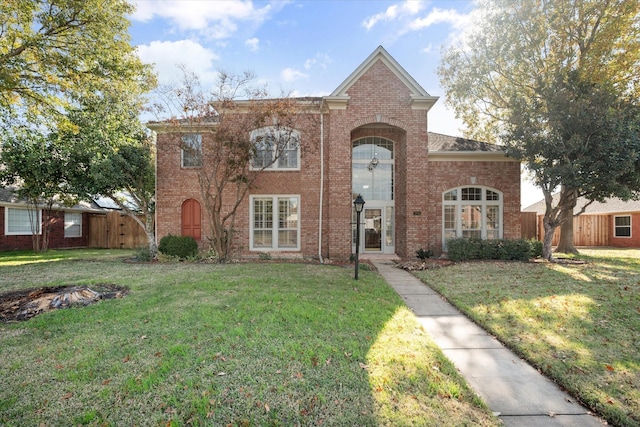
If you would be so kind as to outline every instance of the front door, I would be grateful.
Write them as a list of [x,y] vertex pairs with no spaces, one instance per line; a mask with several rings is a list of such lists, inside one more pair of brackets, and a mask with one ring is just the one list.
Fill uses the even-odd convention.
[[365,208],[364,211],[364,246],[363,248],[365,252],[382,252],[382,235],[383,237],[382,228],[382,209],[378,208],[373,209]]

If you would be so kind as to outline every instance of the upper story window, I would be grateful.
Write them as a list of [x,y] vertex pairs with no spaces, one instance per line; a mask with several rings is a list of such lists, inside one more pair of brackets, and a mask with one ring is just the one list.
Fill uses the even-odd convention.
[[290,129],[284,128],[265,127],[251,132],[251,138],[255,145],[255,150],[251,164],[251,169],[282,170],[300,170],[300,135],[298,131]]
[[352,190],[353,194],[361,194],[364,199],[368,201],[375,200],[384,200],[389,201],[394,199],[394,145],[393,141],[379,137],[366,137],[353,141],[352,146]]
[[446,248],[446,240],[459,237],[470,238],[497,239],[502,237],[503,229],[503,198],[500,192],[484,187],[460,187],[443,192],[443,243]]
[[181,136],[181,163],[182,167],[202,167],[202,135],[198,134],[187,134]]

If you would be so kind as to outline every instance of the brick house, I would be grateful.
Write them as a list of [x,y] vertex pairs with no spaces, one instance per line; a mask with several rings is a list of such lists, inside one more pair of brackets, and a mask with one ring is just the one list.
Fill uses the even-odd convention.
[[[292,148],[284,162],[279,160],[262,174],[238,211],[234,245],[240,256],[251,257],[266,251],[275,256],[299,256],[307,258],[345,260],[355,251],[354,199],[360,193],[365,200],[361,231],[361,254],[386,254],[406,258],[413,257],[418,248],[430,249],[440,255],[446,248],[446,239],[456,236],[491,238],[520,238],[520,162],[505,156],[499,146],[428,132],[428,112],[438,98],[429,95],[382,47],[378,47],[330,96],[300,99],[316,115],[319,126],[295,129],[300,145]],[[190,164],[190,155],[175,142],[181,138],[175,128],[157,123],[148,126],[157,133],[157,162],[156,223],[158,240],[167,234],[192,235],[204,243],[208,234],[195,170]],[[215,130],[215,124],[202,124],[194,141],[201,143]]]

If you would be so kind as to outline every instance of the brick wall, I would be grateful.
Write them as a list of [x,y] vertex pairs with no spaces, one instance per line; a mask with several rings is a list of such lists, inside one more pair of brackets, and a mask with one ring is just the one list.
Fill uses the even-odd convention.
[[[64,238],[64,211],[55,211],[52,215],[49,238],[49,249],[62,248],[87,247],[87,238],[89,230],[88,223],[88,214],[83,212],[82,223],[82,236],[77,238]],[[11,235],[5,236],[5,207],[0,206],[0,251],[21,250],[33,250],[32,235]]]

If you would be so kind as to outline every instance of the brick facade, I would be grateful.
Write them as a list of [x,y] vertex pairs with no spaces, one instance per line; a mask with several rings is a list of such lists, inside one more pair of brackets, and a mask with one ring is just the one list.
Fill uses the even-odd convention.
[[[348,259],[353,251],[352,240],[353,191],[352,186],[352,141],[364,137],[385,138],[393,142],[394,152],[393,171],[393,210],[394,240],[391,247],[394,253],[403,258],[412,257],[418,248],[430,248],[438,254],[442,249],[443,217],[442,193],[454,187],[474,184],[499,191],[503,196],[503,237],[520,238],[520,163],[506,158],[501,152],[456,152],[432,159],[427,125],[429,109],[437,99],[428,95],[382,48],[378,48],[347,80],[329,96],[317,100],[318,109],[314,113],[320,126],[301,127],[301,167],[299,171],[264,171],[249,195],[299,195],[300,249],[292,254],[313,258]],[[202,236],[211,235],[206,221],[204,203],[201,199],[196,170],[181,167],[180,134],[173,129],[159,125],[149,126],[157,132],[157,202],[156,219],[158,240],[168,234],[181,234],[181,206],[190,197],[200,202],[202,209]],[[250,196],[246,197],[238,209],[234,246],[240,256],[257,256],[258,252],[250,250]],[[215,130],[215,125],[201,129],[203,143]],[[230,193],[227,201],[236,199]]]
[[[88,213],[82,213],[82,236],[75,238],[66,238],[64,235],[64,211],[54,211],[52,215],[50,226],[49,243],[49,248],[68,248],[87,247],[89,228]],[[31,235],[4,235],[5,229],[5,207],[0,205],[0,251],[23,250],[31,250],[33,246]]]

